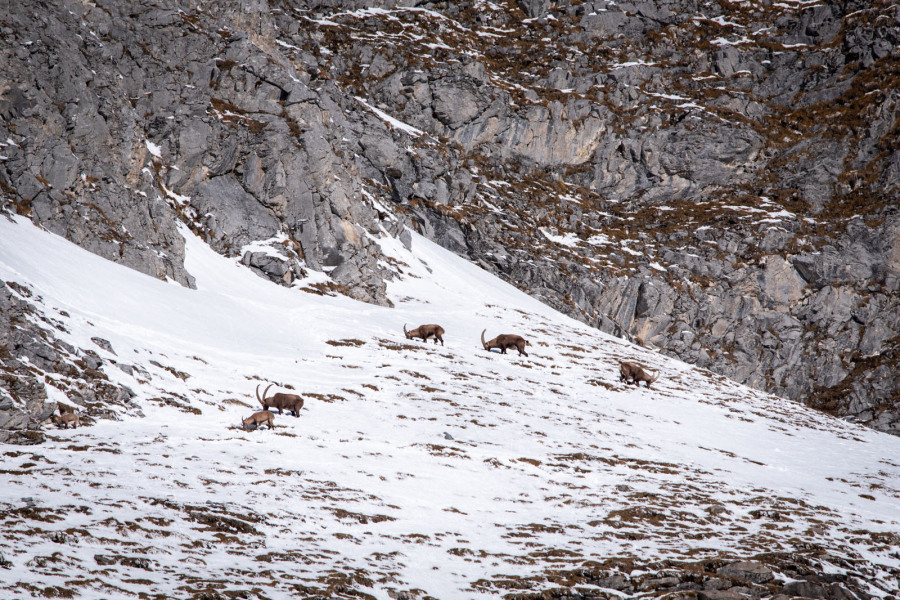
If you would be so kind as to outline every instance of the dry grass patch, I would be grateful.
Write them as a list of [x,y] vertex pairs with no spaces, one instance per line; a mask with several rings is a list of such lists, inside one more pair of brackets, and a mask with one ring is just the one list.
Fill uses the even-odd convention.
[[366,342],[356,339],[344,339],[340,340],[328,340],[324,343],[337,347],[359,347],[365,345]]

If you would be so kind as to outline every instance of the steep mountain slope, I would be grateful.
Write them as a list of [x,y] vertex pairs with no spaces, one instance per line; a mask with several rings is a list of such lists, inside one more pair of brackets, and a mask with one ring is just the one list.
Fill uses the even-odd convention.
[[[757,391],[598,332],[551,309],[417,235],[408,249],[389,236],[377,243],[404,273],[386,290],[394,309],[277,286],[217,253],[184,228],[185,266],[197,289],[160,281],[102,259],[22,219],[0,219],[0,280],[36,310],[22,318],[84,360],[93,347],[95,376],[132,391],[130,402],[113,410],[114,419],[96,419],[96,405],[82,412],[86,428],[49,430],[42,446],[4,448],[0,492],[0,589],[6,597],[235,598],[417,598],[666,596],[672,598],[772,597],[781,593],[819,598],[894,597],[900,580],[900,440]],[[254,387],[267,381],[306,397],[300,418],[276,414],[275,430],[243,431],[237,424],[255,409]],[[518,332],[530,340],[528,355],[489,353],[480,348],[479,333]],[[30,365],[53,401],[66,402],[83,380]],[[662,374],[649,390],[619,382],[618,360],[638,360]],[[446,329],[444,346],[404,338],[402,326],[438,320]]]
[[[419,9],[293,12],[318,27],[327,50],[320,60],[347,89],[456,149],[463,167],[408,157],[412,164],[391,184],[436,239],[492,266],[495,271],[576,318],[665,349],[669,353],[751,385],[860,419],[891,432],[896,426],[900,250],[897,207],[900,190],[898,75],[900,16],[896,3],[597,2],[531,3],[527,20],[507,3],[435,3]],[[466,193],[459,193],[459,180],[472,182]]]
[[[369,235],[402,235],[404,223],[579,320],[743,382],[896,433],[897,429],[900,252],[898,128],[900,9],[894,2],[703,2],[690,0],[475,2],[290,2],[239,0],[210,3],[49,0],[11,3],[0,17],[0,204],[99,254],[155,276],[191,285],[176,224],[186,222],[223,255],[240,257],[258,273],[287,285],[312,271],[329,273],[317,287],[387,305],[386,284],[396,273]],[[37,393],[28,381],[9,376],[23,398]]]

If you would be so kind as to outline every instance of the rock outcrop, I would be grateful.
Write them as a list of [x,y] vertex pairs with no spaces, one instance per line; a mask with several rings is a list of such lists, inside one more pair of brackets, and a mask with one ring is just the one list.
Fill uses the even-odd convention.
[[79,349],[61,340],[56,334],[65,331],[64,314],[43,307],[41,298],[27,288],[13,282],[0,282],[0,397],[0,443],[34,444],[44,440],[42,425],[48,422],[59,407],[58,401],[65,397],[66,410],[77,410],[87,416],[82,418],[83,423],[99,418],[116,418],[118,409],[140,415],[140,410],[130,401],[134,394],[127,388],[113,384],[99,368],[105,363],[124,369],[131,367],[111,358],[115,353],[107,341],[97,338],[93,341],[97,348]]
[[[610,558],[602,561],[588,562],[580,569],[548,572],[545,581],[538,578],[523,579],[512,577],[481,580],[480,587],[485,590],[514,590],[514,597],[524,600],[538,600],[544,598],[570,598],[580,600],[607,598],[611,594],[631,597],[643,594],[683,599],[694,598],[701,600],[738,600],[746,598],[781,600],[796,597],[824,600],[852,600],[870,596],[866,589],[871,583],[859,572],[851,576],[824,572],[818,560],[822,555],[799,553],[770,553],[757,556],[749,560],[717,559],[692,562],[666,561],[638,566],[633,560]],[[526,591],[540,587],[542,592]]]

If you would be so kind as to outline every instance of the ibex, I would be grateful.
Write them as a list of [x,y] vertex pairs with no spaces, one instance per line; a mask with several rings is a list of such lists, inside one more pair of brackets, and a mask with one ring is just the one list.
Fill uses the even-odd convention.
[[242,427],[245,431],[248,427],[248,426],[253,425],[256,430],[264,424],[271,430],[274,426],[274,414],[266,409],[255,413],[248,417],[242,420]]
[[645,369],[639,365],[628,362],[620,362],[620,381],[627,383],[632,383],[638,387],[641,381],[646,382],[646,387],[649,388],[651,383],[655,382],[660,376],[660,372],[655,372],[655,376],[651,377]]
[[434,343],[437,344],[439,340],[443,347],[444,343],[442,337],[444,330],[440,325],[432,324],[422,325],[408,332],[404,323],[404,332],[407,339],[411,339],[415,337],[419,337],[425,342],[432,337],[434,338]]
[[501,354],[505,354],[507,349],[514,347],[518,350],[520,355],[528,356],[523,347],[531,344],[520,336],[511,334],[502,334],[486,343],[484,336],[486,329],[481,333],[481,339],[484,349],[489,351],[494,348],[499,348]]
[[65,410],[60,405],[60,416],[53,415],[53,420],[58,426],[62,426],[67,429],[71,423],[73,429],[80,426],[80,419],[78,415],[73,409]]
[[299,417],[300,409],[303,407],[304,401],[302,397],[294,394],[278,393],[274,394],[270,399],[266,397],[267,391],[275,384],[270,384],[264,391],[262,398],[259,395],[259,384],[256,389],[256,397],[266,411],[271,407],[277,409],[279,414],[282,414],[282,410],[286,410],[294,416]]

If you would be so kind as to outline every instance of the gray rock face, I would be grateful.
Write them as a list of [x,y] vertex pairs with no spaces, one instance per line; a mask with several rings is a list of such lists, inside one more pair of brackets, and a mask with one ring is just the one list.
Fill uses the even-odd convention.
[[[328,270],[335,288],[364,301],[386,304],[385,283],[391,276],[372,237],[401,236],[407,225],[582,321],[757,387],[899,434],[900,226],[900,161],[896,140],[900,7],[851,0],[827,4],[710,5],[688,0],[558,2],[524,1],[510,5],[433,2],[300,2],[291,8],[237,0],[187,7],[165,0],[124,7],[121,3],[56,0],[40,5],[12,3],[0,26],[0,203],[94,252],[153,276],[192,285],[178,223],[183,223],[217,250],[276,283],[292,286],[310,270]],[[374,5],[391,11],[357,11]]]
[[[385,235],[381,215],[361,199],[362,183],[354,157],[363,154],[360,132],[369,132],[370,147],[393,147],[395,156],[402,155],[386,123],[362,112],[353,124],[344,117],[359,106],[327,80],[317,80],[318,66],[314,56],[277,45],[275,25],[266,3],[225,2],[191,16],[167,1],[132,7],[111,2],[88,5],[62,0],[40,6],[19,2],[3,15],[0,37],[0,210],[13,210],[97,254],[153,276],[193,286],[193,279],[184,267],[184,240],[177,227],[183,222],[222,254],[236,258],[264,277],[288,286],[311,270],[334,266],[335,288],[364,301],[387,304],[385,279],[392,275],[379,265],[380,249],[366,237]],[[55,409],[36,373],[29,376],[17,361],[25,357],[41,369],[70,377],[69,398],[102,417],[102,403],[127,404],[129,394],[98,380],[103,362],[73,348],[60,349],[34,332],[28,337],[13,325],[17,312],[42,309],[6,290],[10,311],[4,310],[4,368],[16,373],[0,387],[0,425],[3,441],[40,440],[39,427]],[[87,376],[71,372],[62,356],[79,355]],[[255,39],[243,30],[248,23],[254,24]],[[404,230],[393,225],[394,236]]]
[[56,407],[56,402],[47,402],[47,395],[43,383],[29,371],[23,359],[52,370],[57,367],[61,358],[57,350],[43,340],[33,326],[28,327],[29,322],[25,315],[33,310],[27,300],[30,295],[26,289],[0,282],[0,359],[4,385],[0,393],[0,442],[35,443],[43,441],[43,435],[39,430],[40,424],[51,416]]
[[717,571],[718,574],[748,581],[755,584],[764,584],[774,580],[774,575],[771,569],[765,565],[757,562],[749,561],[743,561],[726,565]]
[[698,592],[697,595],[698,600],[741,600],[744,596],[737,592],[728,590],[704,590]]
[[518,4],[521,8],[529,17],[534,18],[545,17],[548,11],[550,3],[549,0],[519,0]]
[[[672,561],[643,565],[638,575],[633,560],[610,558],[599,564],[590,562],[576,569],[564,570],[549,570],[544,581],[513,582],[519,593],[564,598],[590,599],[624,594],[631,597],[641,592],[682,597],[695,597],[699,600],[739,600],[743,598],[759,598],[775,600],[788,600],[792,597],[812,598],[822,600],[849,600],[866,597],[867,582],[862,574],[856,572],[851,576],[829,574],[822,572],[818,562],[798,553],[770,553],[753,559],[737,561],[733,559],[711,560],[687,563]],[[775,571],[797,579],[787,582],[774,576]],[[502,587],[505,581],[495,580],[497,587]]]
[[[110,407],[119,406],[126,410],[135,410],[130,404],[131,394],[130,390],[112,385],[99,369],[105,362],[91,349],[79,350],[53,336],[53,328],[63,328],[61,320],[45,313],[39,298],[35,298],[30,290],[17,284],[0,282],[0,378],[4,384],[0,388],[0,443],[34,444],[43,441],[44,434],[40,427],[47,422],[57,409],[57,401],[49,399],[43,373],[54,373],[59,392],[64,393],[71,402],[83,408],[82,423],[99,416],[111,416]],[[51,328],[42,328],[35,323],[49,323]]]
[[789,582],[784,587],[784,592],[786,595],[823,600],[854,600],[857,598],[853,594],[839,584],[831,584],[805,581]]
[[[183,265],[184,244],[176,225],[181,220],[223,254],[243,258],[243,248],[252,242],[285,238],[292,247],[281,266],[258,269],[278,282],[289,284],[307,267],[338,266],[361,252],[378,256],[377,245],[362,246],[353,225],[380,232],[377,213],[358,200],[360,183],[344,139],[359,140],[343,116],[348,98],[325,81],[315,91],[309,87],[313,65],[286,55],[275,42],[276,30],[267,5],[236,2],[188,18],[164,1],[135,10],[114,5],[91,8],[62,0],[40,11],[18,4],[3,29],[5,44],[0,80],[14,85],[0,98],[0,137],[6,140],[2,170],[5,203],[39,223],[94,252],[157,277],[193,284]],[[374,269],[374,274],[346,277],[344,284],[363,286],[358,295],[385,304],[383,274],[374,260],[350,263]],[[249,18],[266,38],[254,40],[237,25]],[[26,90],[16,83],[30,78],[35,82]],[[370,136],[381,144],[391,136]]]

